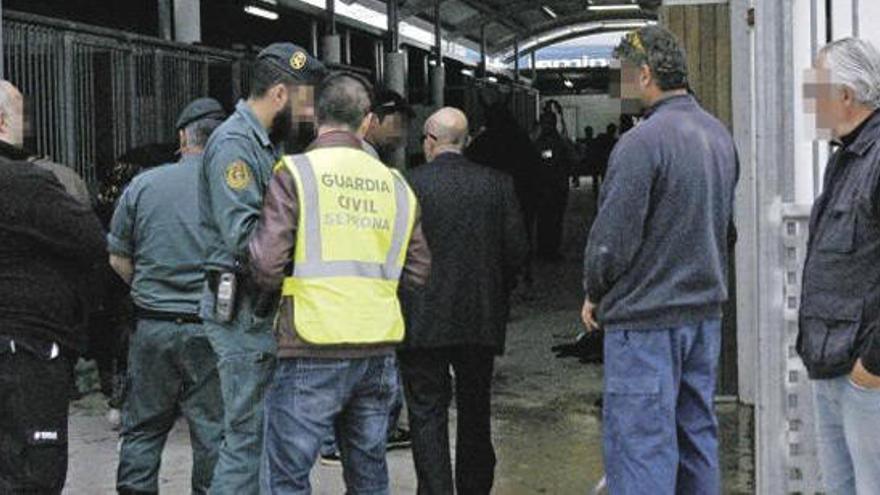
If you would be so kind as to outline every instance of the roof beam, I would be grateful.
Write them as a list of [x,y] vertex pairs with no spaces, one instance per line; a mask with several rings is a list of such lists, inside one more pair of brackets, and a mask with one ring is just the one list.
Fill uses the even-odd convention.
[[[493,47],[496,53],[511,46],[516,38],[522,40],[569,26],[591,22],[614,21],[633,21],[656,20],[656,16],[640,11],[633,11],[624,16],[620,16],[620,14],[615,12],[591,12],[587,11],[582,14],[571,16],[561,16],[556,20],[536,25],[520,35],[509,35],[501,38]],[[524,54],[528,51],[524,49]]]
[[[424,13],[433,8],[435,3],[435,0],[407,0],[405,4],[399,10],[401,20]],[[397,1],[395,0],[386,0],[389,1]]]
[[487,6],[481,0],[458,0],[462,3],[479,12],[479,15],[474,17],[483,17],[484,22],[481,24],[487,24],[491,20],[498,22],[516,33],[526,31],[530,28],[509,16],[505,16],[501,15],[500,10]]

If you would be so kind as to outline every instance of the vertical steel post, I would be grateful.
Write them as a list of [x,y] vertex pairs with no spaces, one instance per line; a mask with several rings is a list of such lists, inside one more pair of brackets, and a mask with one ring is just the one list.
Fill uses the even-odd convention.
[[2,16],[3,11],[2,0],[0,0],[0,78],[6,78],[4,57],[5,59],[5,49],[3,41],[3,37]]
[[435,39],[434,56],[435,64],[431,72],[431,89],[432,103],[437,107],[442,107],[445,103],[445,68],[443,64],[442,38],[441,17],[440,7],[443,0],[435,0],[434,9],[434,31]]
[[337,34],[336,27],[336,21],[335,0],[325,0],[325,6],[327,21],[328,34],[333,35]]
[[[399,27],[399,7],[398,0],[388,0],[388,30],[389,52],[385,55],[384,78],[385,86],[405,97],[407,96],[407,79],[406,75],[407,53],[400,50]],[[406,167],[406,150],[401,146],[393,153],[389,165],[402,169]]]
[[325,0],[327,18],[326,19],[327,31],[322,39],[322,60],[327,63],[338,64],[342,62],[341,49],[341,39],[336,30],[335,0]]
[[517,38],[514,42],[514,82],[519,83],[520,79],[520,60],[519,41]]
[[399,5],[398,0],[388,0],[387,5],[388,31],[388,41],[389,45],[388,50],[389,53],[394,53],[398,52],[400,47],[399,30]]
[[196,43],[201,42],[201,0],[174,0],[174,40],[187,43]]
[[852,0],[852,36],[858,38],[860,34],[860,0]]
[[346,65],[351,65],[352,61],[351,46],[351,29],[346,29],[345,33],[344,42],[344,61]]
[[438,66],[442,65],[442,40],[441,17],[441,11],[440,9],[442,0],[435,0],[434,7],[434,37],[435,39],[434,56]]
[[487,50],[486,29],[486,25],[485,23],[481,25],[480,34],[480,72],[479,77],[483,78],[487,77],[488,73],[487,62]]
[[537,81],[537,77],[536,56],[536,52],[534,49],[530,54],[530,66],[531,78],[533,83]]
[[159,37],[165,40],[172,40],[173,38],[172,13],[171,0],[158,0],[158,23],[159,21],[158,31]]
[[316,20],[312,19],[310,27],[310,51],[311,55],[317,58],[318,56],[318,25]]

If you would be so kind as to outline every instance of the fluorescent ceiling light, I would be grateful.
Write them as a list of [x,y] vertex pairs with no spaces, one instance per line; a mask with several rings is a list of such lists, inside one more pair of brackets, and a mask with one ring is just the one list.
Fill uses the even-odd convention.
[[619,4],[617,5],[589,5],[587,10],[594,11],[608,11],[631,10],[639,10],[641,6],[632,4]]
[[461,74],[466,75],[464,76],[474,77],[475,74],[473,70],[467,69],[462,69],[461,72]]
[[279,19],[279,14],[273,11],[268,10],[263,8],[251,5],[249,5],[244,7],[244,11],[248,14],[270,20],[275,21]]
[[549,6],[543,5],[542,7],[541,5],[541,10],[548,16],[552,19],[556,19],[558,16]]
[[277,0],[259,0],[262,2],[270,5],[277,6]]
[[489,76],[487,79],[487,81],[493,83],[497,83],[498,81],[498,79],[497,78],[493,76]]
[[563,82],[564,86],[570,89],[573,88],[574,88],[574,84],[571,80],[567,79],[566,78]]

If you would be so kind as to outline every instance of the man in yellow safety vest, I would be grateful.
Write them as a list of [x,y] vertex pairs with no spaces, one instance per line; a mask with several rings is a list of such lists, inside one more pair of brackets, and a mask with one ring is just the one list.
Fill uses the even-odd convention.
[[400,282],[411,288],[425,285],[430,269],[430,254],[420,224],[417,200],[402,176],[363,151],[359,137],[370,123],[371,91],[369,83],[354,74],[338,73],[323,81],[317,105],[318,137],[305,154],[285,157],[278,164],[268,189],[260,223],[249,245],[251,270],[256,282],[266,290],[282,290],[283,298],[276,324],[279,362],[265,399],[264,489],[269,493],[309,491],[309,472],[317,458],[321,442],[334,428],[343,464],[347,488],[350,493],[388,493],[388,479],[385,452],[388,415],[398,383],[394,348],[404,338],[404,324],[397,295]]

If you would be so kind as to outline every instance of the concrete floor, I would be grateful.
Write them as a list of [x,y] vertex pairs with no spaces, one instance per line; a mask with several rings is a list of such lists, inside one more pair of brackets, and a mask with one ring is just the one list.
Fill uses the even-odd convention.
[[[601,366],[580,364],[575,359],[556,359],[550,349],[552,345],[571,341],[579,332],[580,284],[580,254],[593,210],[591,189],[588,185],[573,193],[566,228],[565,252],[567,260],[561,263],[536,265],[536,282],[529,294],[517,293],[508,338],[507,354],[497,361],[493,401],[493,431],[498,459],[494,494],[588,494],[602,476],[600,412],[593,404],[601,395],[602,377]],[[101,494],[114,492],[117,437],[100,414],[102,406],[95,395],[75,404],[70,424],[70,464],[66,494]],[[753,468],[750,411],[734,404],[723,404],[718,407],[722,426],[722,460],[726,493],[753,493]],[[169,438],[161,473],[162,493],[187,494],[190,463],[186,424],[180,423]],[[393,493],[415,493],[416,484],[409,451],[397,451],[388,454]],[[344,493],[340,469],[317,466],[312,475],[314,492],[318,494]]]

